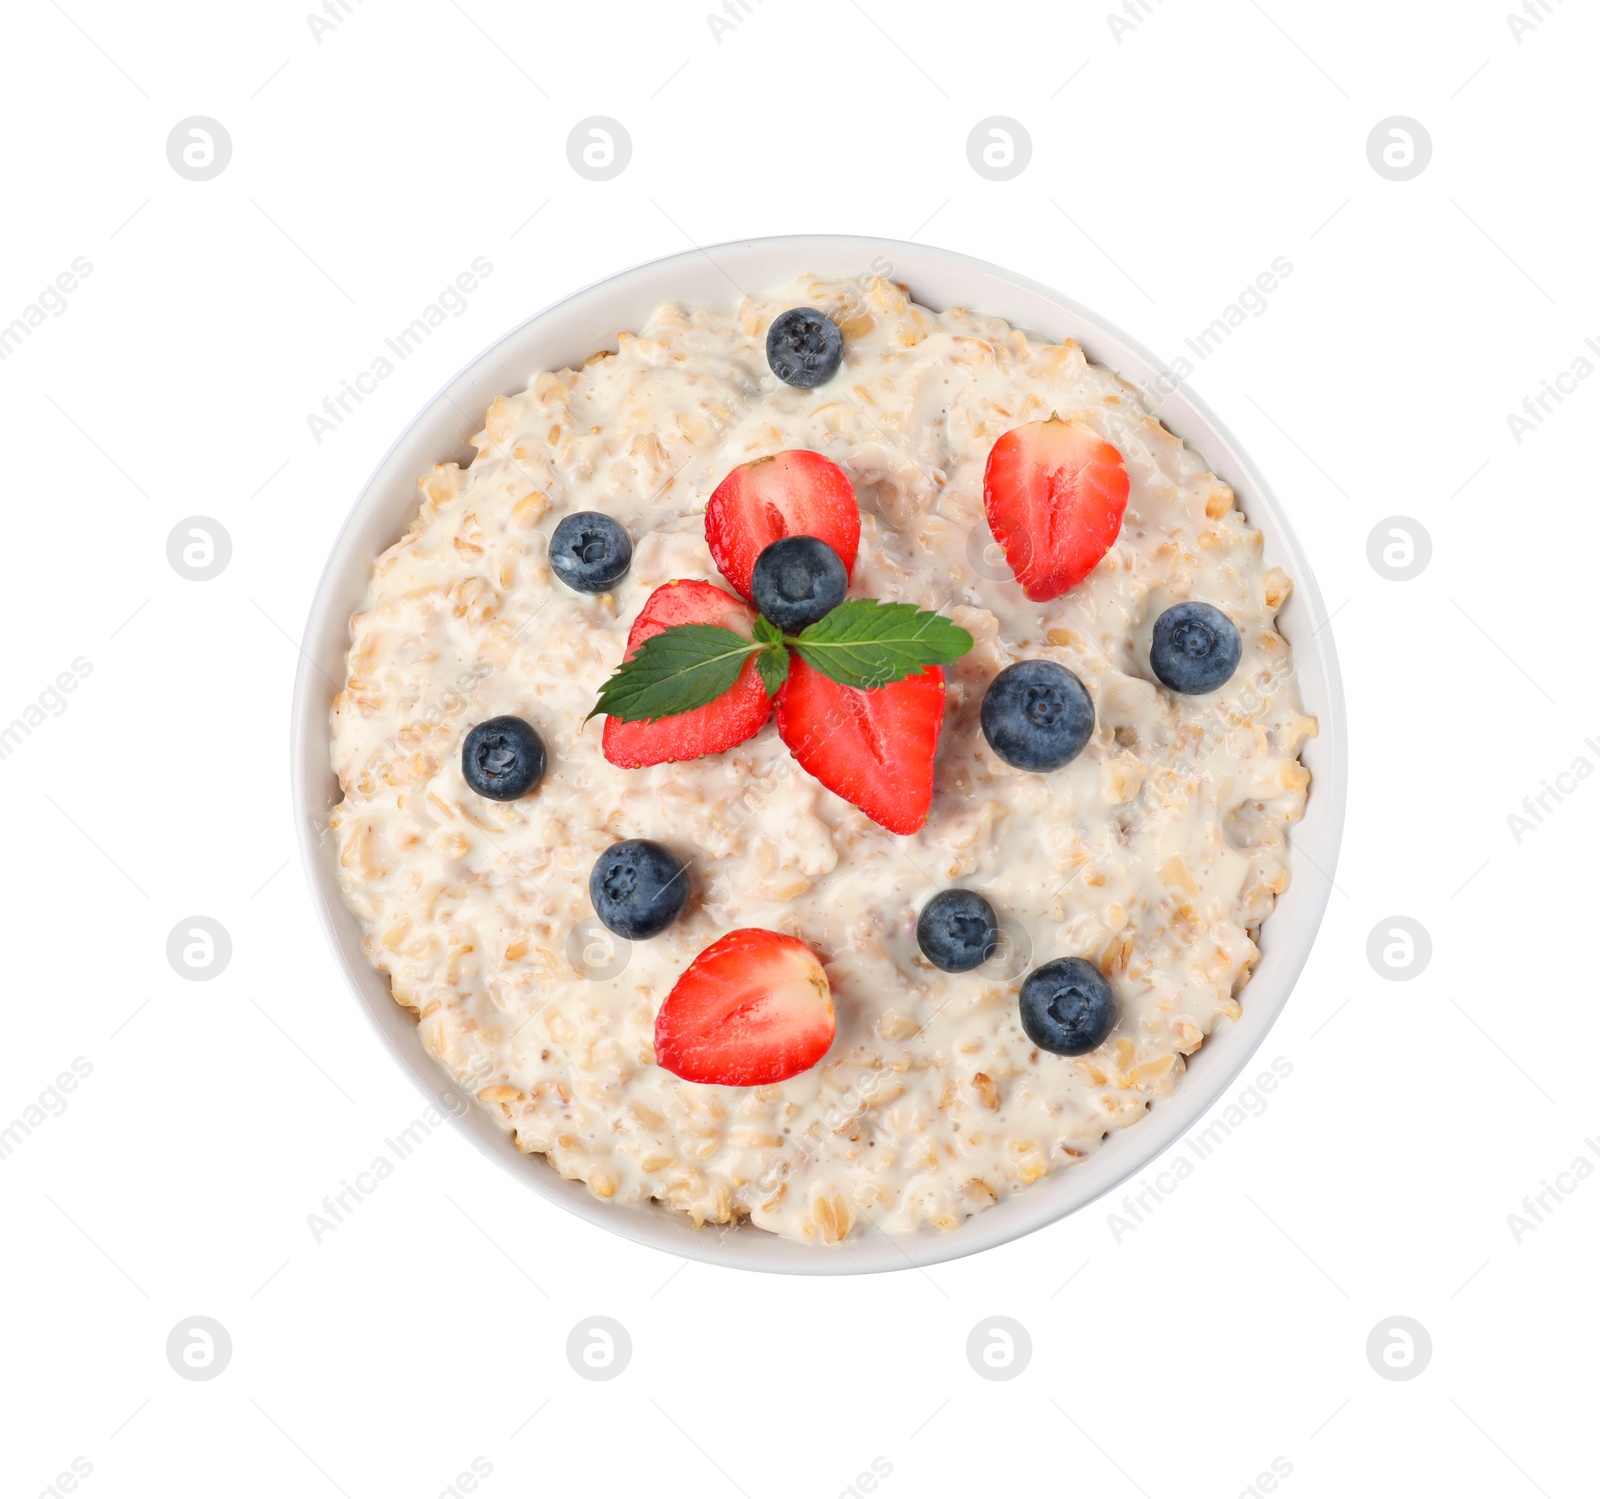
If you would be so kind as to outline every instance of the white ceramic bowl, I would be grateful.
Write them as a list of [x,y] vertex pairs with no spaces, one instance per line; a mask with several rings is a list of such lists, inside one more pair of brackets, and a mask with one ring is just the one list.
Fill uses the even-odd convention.
[[[465,368],[422,410],[368,480],[336,542],[311,606],[292,706],[292,788],[304,862],[324,925],[359,1003],[394,1058],[475,1143],[523,1184],[593,1224],[669,1252],[722,1265],[798,1273],[863,1273],[937,1263],[1015,1239],[1078,1210],[1135,1174],[1177,1140],[1218,1100],[1261,1043],[1284,1006],[1319,929],[1338,855],[1346,794],[1345,713],[1332,635],[1311,569],[1263,479],[1221,423],[1185,387],[1171,388],[1155,358],[1092,313],[1045,287],[966,256],[905,242],[849,236],[784,236],[693,250],[626,271],[576,293],[512,331]],[[359,925],[340,897],[326,815],[340,797],[329,756],[329,710],[348,644],[348,620],[362,599],[375,558],[403,533],[419,505],[418,478],[439,461],[472,459],[470,440],[494,396],[521,391],[536,372],[576,365],[640,325],[664,300],[726,304],[739,286],[766,293],[807,272],[854,276],[870,270],[908,285],[915,301],[935,309],[963,305],[1058,340],[1069,335],[1095,360],[1161,396],[1162,419],[1234,487],[1245,515],[1262,531],[1267,560],[1286,569],[1297,585],[1280,623],[1293,648],[1304,705],[1322,727],[1303,755],[1313,777],[1306,816],[1292,832],[1292,883],[1262,931],[1262,957],[1244,993],[1242,1020],[1221,1025],[1192,1058],[1174,1096],[1156,1103],[1145,1120],[1111,1135],[1088,1161],[1047,1177],[946,1233],[878,1234],[833,1247],[803,1245],[751,1227],[697,1230],[682,1216],[658,1207],[607,1204],[556,1173],[543,1158],[523,1155],[487,1114],[460,1092],[419,1043],[415,1022],[363,956]]]

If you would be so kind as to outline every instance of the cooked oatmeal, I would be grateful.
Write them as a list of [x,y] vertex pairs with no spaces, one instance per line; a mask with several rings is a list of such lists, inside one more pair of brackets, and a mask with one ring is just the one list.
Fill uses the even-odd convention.
[[[1317,725],[1301,711],[1289,645],[1274,627],[1292,581],[1263,560],[1260,538],[1203,460],[1150,416],[1135,389],[1067,343],[1052,346],[969,310],[928,311],[891,282],[803,279],[771,296],[708,309],[670,304],[581,369],[537,374],[525,392],[493,402],[469,468],[444,463],[422,480],[423,503],[407,534],[380,558],[352,628],[346,680],[332,711],[332,756],[345,797],[334,815],[342,889],[398,1002],[414,1010],[426,1049],[528,1151],[615,1203],[661,1202],[705,1224],[738,1220],[819,1244],[868,1230],[943,1229],[1085,1156],[1181,1083],[1185,1058],[1246,1001],[1259,928],[1288,882],[1286,827],[1302,815],[1310,776],[1297,757]],[[722,582],[703,537],[710,490],[738,463],[786,448],[816,449],[850,475],[863,515],[851,593],[943,611],[977,644],[951,669],[930,819],[911,837],[889,833],[799,769],[772,723],[731,751],[684,763],[620,770],[601,757],[601,719],[585,720],[649,591],[672,578]],[[683,1082],[654,1063],[654,1014],[690,961],[726,931],[759,926],[802,938],[824,962],[838,1014],[837,1038],[820,1065],[785,1082],[746,1089]],[[1088,424],[1122,453],[1132,485],[1119,539],[1085,582],[1043,605],[1026,600],[991,539],[982,507],[985,460],[996,438],[1053,412]],[[1048,776],[1011,769],[993,754],[977,723],[983,693],[996,672],[1023,658],[1048,658],[1073,670],[1094,698],[1096,730],[1078,759]],[[694,897],[675,926],[630,948],[596,923],[586,883],[597,856],[620,838],[659,839],[690,863]],[[1036,1050],[1019,1024],[1016,990],[1028,968],[1067,955],[1093,959],[1115,986],[1121,1020],[1096,1052],[1069,1058]],[[1241,666],[1218,693],[1182,698],[1155,683],[1147,657],[1155,617],[1191,597],[1221,606],[1243,635]],[[544,782],[518,802],[486,801],[462,780],[461,743],[471,725],[503,713],[527,718],[549,747]],[[979,970],[944,974],[921,956],[914,928],[924,902],[952,884],[982,891],[1000,914],[1007,945]],[[584,596],[555,581],[545,553],[561,516],[586,509],[611,514],[634,538],[633,568],[612,593]],[[773,317],[795,305],[821,308],[844,327],[845,366],[815,391],[780,385],[767,369],[763,339]]]

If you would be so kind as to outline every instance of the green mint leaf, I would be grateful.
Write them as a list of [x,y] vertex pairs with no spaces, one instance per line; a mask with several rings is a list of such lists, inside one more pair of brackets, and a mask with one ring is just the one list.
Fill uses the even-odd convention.
[[757,657],[757,667],[769,696],[777,694],[787,678],[789,667],[789,654],[782,631],[764,616],[757,616],[752,632],[757,643],[764,647]]
[[757,657],[757,667],[769,696],[776,694],[787,679],[790,661],[789,651],[780,639],[777,645],[766,646]]
[[733,631],[720,626],[693,624],[670,626],[648,640],[603,684],[595,706],[587,717],[603,714],[623,722],[648,721],[675,716],[708,704],[734,685],[747,658],[761,647]]
[[906,603],[860,599],[845,601],[817,623],[806,628],[798,637],[785,637],[805,662],[839,684],[870,691],[916,674],[929,665],[950,665],[974,646],[971,635],[944,616]]

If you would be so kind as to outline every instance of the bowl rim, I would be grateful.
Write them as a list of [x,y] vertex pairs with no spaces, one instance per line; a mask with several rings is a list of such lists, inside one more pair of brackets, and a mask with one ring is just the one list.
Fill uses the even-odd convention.
[[[490,1157],[544,1197],[587,1221],[640,1244],[709,1264],[778,1273],[861,1274],[930,1266],[1007,1243],[1080,1211],[1159,1159],[1225,1096],[1281,1014],[1315,943],[1334,880],[1344,823],[1348,776],[1345,703],[1332,629],[1308,559],[1260,471],[1209,407],[1150,352],[1097,314],[1043,284],[958,252],[871,235],[799,234],[739,240],[678,252],[600,278],[521,322],[468,361],[423,404],[374,467],[341,524],[309,606],[293,688],[289,771],[300,860],[323,931],[367,1020],[439,1118],[448,1118]],[[1048,1176],[947,1232],[873,1233],[833,1246],[809,1245],[749,1226],[695,1228],[685,1215],[659,1206],[604,1203],[538,1156],[524,1155],[417,1042],[416,1023],[362,953],[360,929],[338,890],[326,820],[336,785],[329,757],[328,709],[344,670],[349,617],[360,604],[376,555],[402,532],[418,506],[416,483],[435,463],[471,458],[470,441],[492,396],[518,391],[539,371],[581,362],[664,301],[685,299],[683,287],[734,282],[731,266],[774,288],[805,274],[861,274],[882,260],[921,306],[970,306],[1057,341],[1070,335],[1092,359],[1142,387],[1147,408],[1231,485],[1269,560],[1285,564],[1296,586],[1279,617],[1295,652],[1295,675],[1320,731],[1302,754],[1313,774],[1306,814],[1288,839],[1292,879],[1261,932],[1261,955],[1240,1021],[1220,1025],[1190,1059],[1182,1083],[1135,1124],[1110,1134],[1086,1161]],[[545,360],[528,350],[563,340],[587,350]],[[646,313],[607,319],[606,311],[630,299]],[[976,294],[951,298],[947,291],[964,286]]]

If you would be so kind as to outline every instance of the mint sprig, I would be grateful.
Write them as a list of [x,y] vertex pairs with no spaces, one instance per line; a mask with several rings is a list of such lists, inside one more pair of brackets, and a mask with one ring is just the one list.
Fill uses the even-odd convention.
[[589,718],[601,713],[624,722],[670,718],[707,705],[732,687],[752,654],[768,695],[776,694],[788,677],[791,651],[820,673],[845,686],[870,691],[910,677],[933,665],[950,665],[974,646],[972,635],[943,616],[908,603],[849,599],[797,636],[786,634],[762,616],[755,620],[751,640],[726,627],[698,624],[670,626],[650,638],[605,681]]

